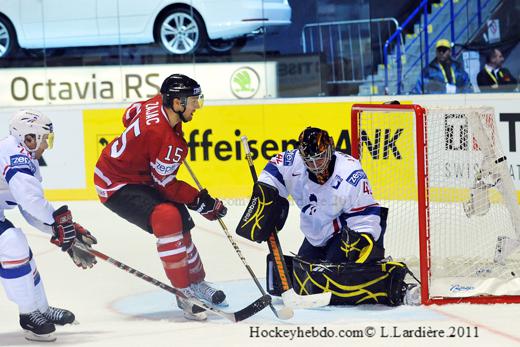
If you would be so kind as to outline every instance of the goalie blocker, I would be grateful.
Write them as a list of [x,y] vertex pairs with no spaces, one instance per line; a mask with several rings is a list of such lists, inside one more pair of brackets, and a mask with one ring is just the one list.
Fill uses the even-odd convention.
[[[311,263],[299,257],[285,256],[285,260],[289,271],[292,275],[292,281],[295,292],[300,295],[308,295],[322,293],[327,291],[332,293],[330,305],[381,304],[391,306],[397,306],[402,304],[409,285],[404,280],[406,275],[409,271],[405,263],[393,261],[383,261],[365,264],[347,263]],[[282,289],[279,277],[274,269],[272,256],[268,254],[267,259],[267,269],[266,280],[269,294],[277,296],[281,295]]]
[[249,240],[260,243],[267,240],[272,231],[278,231],[282,229],[287,218],[289,206],[288,200],[279,196],[278,189],[262,182],[255,182],[251,198],[245,211],[236,229],[237,234]]

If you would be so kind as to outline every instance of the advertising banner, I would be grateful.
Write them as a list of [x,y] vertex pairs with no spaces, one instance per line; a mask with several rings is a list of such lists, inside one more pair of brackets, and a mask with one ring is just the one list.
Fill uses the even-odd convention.
[[[350,153],[349,121],[350,103],[332,103],[324,104],[306,103],[304,104],[283,104],[220,106],[208,106],[198,110],[193,120],[183,126],[185,138],[188,142],[189,152],[187,159],[201,182],[213,195],[221,197],[244,197],[249,195],[252,188],[252,181],[240,140],[241,135],[248,137],[256,168],[259,173],[272,156],[285,150],[296,148],[299,133],[307,126],[316,126],[329,130],[335,141],[337,148]],[[95,196],[92,184],[93,170],[96,162],[104,146],[110,142],[123,131],[121,119],[124,109],[108,109],[104,110],[84,110],[85,163],[89,187]],[[195,186],[186,169],[181,167],[178,178],[184,180]]]
[[[207,105],[196,113],[194,119],[183,127],[189,148],[188,159],[203,185],[215,195],[226,198],[249,196],[252,183],[239,138],[244,135],[249,139],[257,171],[260,172],[271,157],[279,152],[295,148],[299,134],[307,125],[325,128],[333,136],[337,149],[351,154],[350,125],[350,113],[352,104],[359,101],[352,99],[338,101],[314,99],[301,99],[261,104]],[[56,136],[55,148],[45,153],[42,169],[46,193],[49,198],[58,200],[81,199],[97,199],[93,184],[93,171],[98,157],[104,147],[124,130],[121,120],[125,104],[120,104],[113,108],[104,108],[93,105],[68,108],[47,106],[37,108],[49,115],[55,124]],[[374,160],[383,161],[399,172],[400,196],[392,198],[408,199],[416,192],[414,170],[415,162],[413,146],[413,117],[397,117],[390,124],[374,123],[374,128],[366,129],[362,140],[365,151],[369,148]],[[503,102],[495,96],[486,99],[481,96],[481,103],[495,107],[495,119],[502,144],[516,189],[520,189],[520,160],[517,130],[520,117],[514,101]],[[439,167],[445,175],[457,177],[465,173],[472,165],[446,157]],[[366,171],[376,196],[382,192],[381,187],[395,183],[395,177],[385,172],[370,172]],[[432,106],[440,105],[445,106],[456,105],[458,100],[444,96],[413,98],[416,103]],[[8,133],[8,121],[15,109],[0,111],[1,129],[2,134]],[[194,184],[185,169],[181,168],[179,178]]]
[[157,93],[163,80],[173,73],[185,74],[195,79],[201,84],[203,92],[207,100],[229,100],[277,97],[276,62],[242,62],[244,63],[206,64],[172,64],[137,66],[99,66],[77,67],[41,68],[0,69],[0,90],[4,91],[0,96],[0,103],[3,107],[37,105],[91,104],[114,103],[150,98]]

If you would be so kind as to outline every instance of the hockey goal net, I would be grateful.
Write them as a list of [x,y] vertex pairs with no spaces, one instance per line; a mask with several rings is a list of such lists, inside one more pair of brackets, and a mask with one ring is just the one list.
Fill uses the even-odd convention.
[[405,261],[416,275],[420,273],[421,287],[422,304],[464,302],[485,303],[520,302],[520,211],[517,201],[517,195],[496,126],[494,110],[488,107],[470,108],[424,108],[418,105],[391,105],[355,104],[351,113],[352,155],[360,160],[370,182],[374,196],[389,212],[384,242],[387,256]]

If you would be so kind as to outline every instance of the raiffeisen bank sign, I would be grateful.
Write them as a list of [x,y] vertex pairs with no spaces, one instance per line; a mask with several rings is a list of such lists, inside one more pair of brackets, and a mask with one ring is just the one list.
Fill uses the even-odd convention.
[[277,97],[276,62],[261,63],[244,63],[210,64],[182,64],[135,66],[40,68],[0,69],[0,90],[4,91],[0,96],[0,104],[4,106],[83,104],[114,103],[141,100],[156,95],[164,78],[174,73],[182,73],[194,78],[201,84],[206,100],[256,99]]

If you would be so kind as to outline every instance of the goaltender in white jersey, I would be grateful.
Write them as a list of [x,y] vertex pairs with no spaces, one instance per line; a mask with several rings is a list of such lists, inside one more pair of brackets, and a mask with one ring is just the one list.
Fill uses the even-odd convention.
[[347,226],[356,233],[370,235],[371,241],[382,247],[382,241],[386,220],[386,211],[380,207],[374,198],[367,177],[358,160],[350,156],[334,150],[332,139],[324,130],[309,127],[301,133],[299,149],[283,152],[273,157],[259,176],[259,181],[277,188],[279,195],[284,198],[292,197],[300,210],[300,227],[305,236],[305,240],[298,254],[305,258],[340,262],[345,260],[345,252],[341,250],[340,237],[342,227]]
[[333,140],[325,130],[308,126],[299,136],[298,148],[278,154],[269,161],[253,186],[252,196],[236,230],[237,234],[255,242],[271,241],[271,234],[283,229],[289,207],[288,199],[291,195],[300,211],[300,227],[305,237],[296,257],[288,256],[280,257],[272,250],[280,246],[269,243],[271,251],[267,258],[267,287],[270,294],[279,295],[289,291],[291,282],[295,293],[311,295],[331,292],[330,305],[383,304],[393,306],[403,304],[416,304],[420,302],[420,287],[415,283],[406,283],[405,278],[409,272],[405,263],[392,261],[385,257],[384,239],[388,209],[382,206],[374,199],[368,179],[359,161],[350,156],[334,150]]
[[97,242],[89,232],[73,221],[67,206],[63,206],[56,210],[44,197],[38,160],[47,148],[51,148],[54,136],[52,124],[48,117],[36,111],[23,110],[16,113],[10,123],[10,135],[0,140],[0,166],[2,173],[0,180],[0,279],[8,298],[19,306],[20,324],[24,330],[26,339],[41,341],[52,341],[56,339],[53,334],[56,324],[61,325],[72,323],[75,318],[71,311],[49,306],[47,300],[42,281],[26,237],[20,228],[14,226],[5,216],[4,211],[17,207],[29,223],[49,235],[51,241],[69,254],[77,266],[85,268],[91,267],[96,262],[93,256],[72,246],[76,242],[89,246]]

